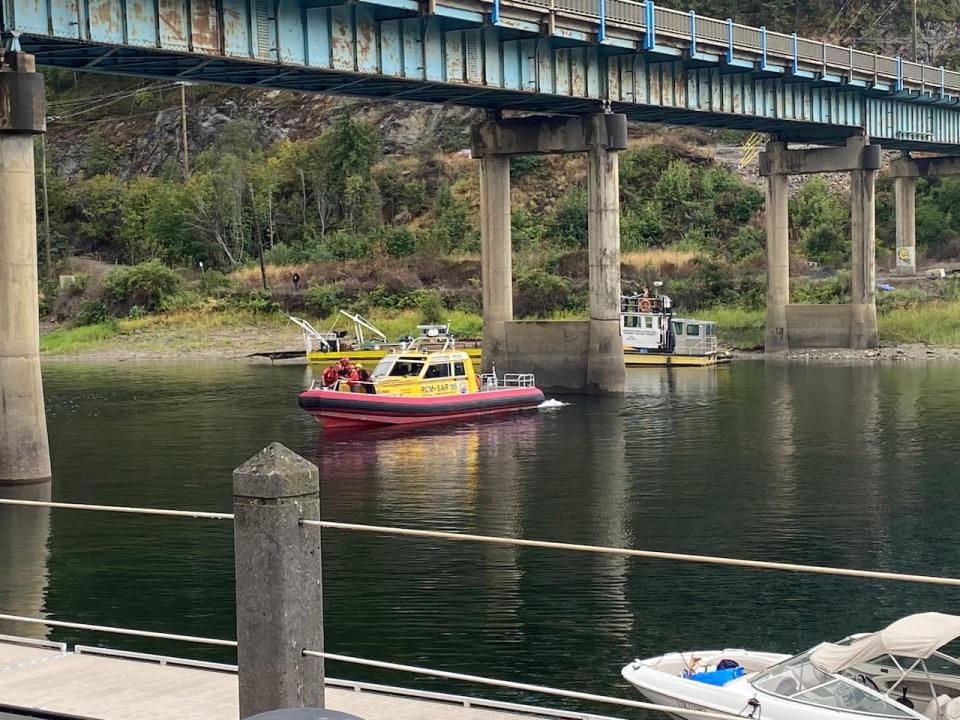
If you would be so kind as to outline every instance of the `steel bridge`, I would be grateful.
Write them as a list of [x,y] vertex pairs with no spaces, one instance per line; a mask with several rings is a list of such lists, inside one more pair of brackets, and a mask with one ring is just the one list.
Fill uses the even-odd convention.
[[576,116],[604,110],[625,114],[629,119],[759,131],[778,135],[781,140],[837,143],[860,133],[889,149],[945,151],[960,149],[960,72],[847,48],[656,6],[652,0],[245,0],[0,0],[0,29],[12,47],[35,55],[39,64],[86,71],[480,107]]

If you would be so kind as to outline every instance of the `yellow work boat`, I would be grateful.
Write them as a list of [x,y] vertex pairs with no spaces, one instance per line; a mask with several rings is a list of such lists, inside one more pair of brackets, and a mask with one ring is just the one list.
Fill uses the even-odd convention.
[[347,318],[354,324],[352,337],[349,330],[332,328],[328,331],[318,331],[306,320],[291,316],[290,320],[299,326],[303,333],[307,362],[311,365],[329,366],[347,355],[354,361],[374,365],[388,354],[403,350],[414,342],[426,352],[446,347],[466,353],[476,371],[480,370],[481,348],[479,339],[458,339],[451,336],[449,324],[417,325],[418,336],[392,342],[374,325],[361,315],[340,309],[339,315]]
[[[646,290],[639,294],[622,296],[620,317],[625,366],[630,367],[667,366],[680,367],[703,367],[730,362],[732,356],[718,348],[716,322],[674,317],[672,299],[659,291],[663,284],[657,281],[652,297]],[[340,314],[353,322],[353,336],[346,330],[317,331],[308,321],[294,317],[289,318],[303,330],[308,364],[328,366],[347,354],[354,361],[375,364],[389,354],[402,351],[415,342],[425,351],[437,350],[446,347],[466,353],[476,371],[480,370],[482,350],[479,339],[453,339],[448,325],[417,325],[419,335],[391,343],[380,330],[360,315],[341,310]]]

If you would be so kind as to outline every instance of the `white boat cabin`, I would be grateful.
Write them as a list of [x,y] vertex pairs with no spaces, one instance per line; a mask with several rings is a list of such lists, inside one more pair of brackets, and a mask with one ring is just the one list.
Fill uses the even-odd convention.
[[665,295],[650,297],[643,295],[621,297],[621,331],[625,347],[638,352],[661,353],[700,356],[712,355],[718,352],[716,322],[672,317],[672,301]]

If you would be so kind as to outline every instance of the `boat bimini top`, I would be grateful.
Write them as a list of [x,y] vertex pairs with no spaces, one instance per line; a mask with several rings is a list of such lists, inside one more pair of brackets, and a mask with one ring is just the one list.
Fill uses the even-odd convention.
[[[812,649],[774,665],[749,679],[756,689],[787,699],[882,717],[922,717],[931,720],[960,720],[960,660],[941,651],[942,647],[960,637],[960,616],[929,612],[904,617],[878,632],[852,635],[837,643],[822,643]],[[927,661],[934,657],[937,662],[929,669]]]
[[942,647],[960,636],[960,616],[931,612],[904,617],[884,629],[873,633],[851,636],[848,644],[823,643],[811,653],[810,660],[815,667],[825,673],[837,673],[859,664],[885,655],[915,659],[921,661],[936,655],[957,663],[955,659],[937,652]]

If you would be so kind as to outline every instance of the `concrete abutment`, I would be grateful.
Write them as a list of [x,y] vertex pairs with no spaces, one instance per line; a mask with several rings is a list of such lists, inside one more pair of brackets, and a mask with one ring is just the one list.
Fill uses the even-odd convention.
[[[601,113],[579,117],[530,117],[508,120],[490,119],[473,127],[473,157],[479,160],[484,337],[484,372],[496,365],[498,372],[535,372],[539,385],[549,391],[599,394],[623,392],[625,377],[620,321],[619,151],[626,148],[626,116],[617,114]],[[516,322],[512,316],[509,158],[514,155],[547,154],[556,153],[587,153],[589,292],[590,320],[583,322]]]
[[50,479],[51,471],[39,355],[39,323],[34,174],[34,136],[45,131],[45,104],[43,78],[36,70],[32,56],[14,52],[1,55],[0,76],[0,484],[41,482]]

